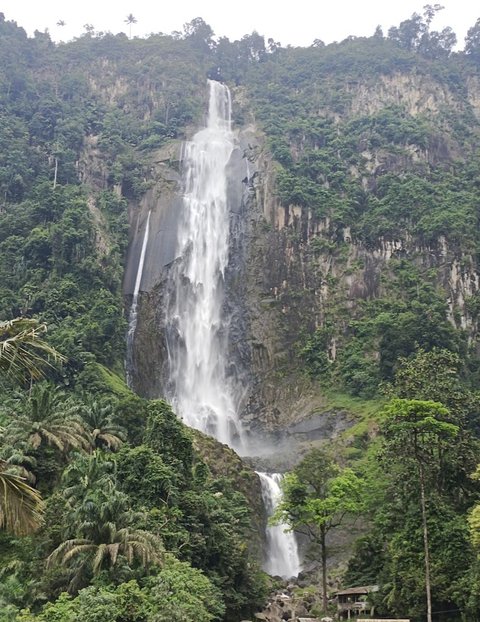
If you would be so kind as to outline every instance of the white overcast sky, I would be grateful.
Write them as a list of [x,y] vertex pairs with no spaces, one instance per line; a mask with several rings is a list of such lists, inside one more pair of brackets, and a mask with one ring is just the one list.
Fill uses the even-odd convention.
[[[307,46],[317,38],[327,42],[340,41],[350,35],[370,36],[379,23],[386,31],[392,25],[397,25],[415,11],[420,13],[426,1],[395,0],[236,0],[167,0],[154,2],[145,0],[0,0],[0,10],[10,20],[14,20],[30,34],[36,29],[43,31],[47,28],[54,40],[68,40],[82,34],[84,24],[91,23],[97,31],[128,32],[124,19],[131,12],[139,22],[132,27],[132,35],[143,36],[152,32],[169,33],[174,30],[182,30],[183,24],[201,16],[212,28],[217,36],[228,36],[232,41],[255,30],[266,37],[271,37],[285,46],[289,44]],[[461,49],[467,31],[480,16],[480,5],[477,0],[444,0],[441,4],[446,8],[436,16],[433,28],[440,29],[448,24],[456,32]],[[66,22],[66,27],[55,26],[60,19]]]

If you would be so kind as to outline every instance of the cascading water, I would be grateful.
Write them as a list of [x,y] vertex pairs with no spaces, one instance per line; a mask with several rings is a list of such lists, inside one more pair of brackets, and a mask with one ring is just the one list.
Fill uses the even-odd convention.
[[[300,563],[297,544],[293,532],[287,531],[287,525],[283,524],[267,526],[267,534],[268,556],[265,565],[265,569],[269,574],[286,578],[297,576],[300,571]],[[268,518],[272,516],[282,496],[280,485],[282,479],[282,475],[277,473],[270,474],[258,472],[261,481],[263,498]]]
[[130,309],[128,321],[127,340],[127,346],[126,350],[127,354],[126,363],[126,383],[131,388],[133,376],[133,343],[137,326],[138,310],[138,297],[140,289],[147,246],[148,242],[151,210],[148,213],[142,245],[133,294],[132,303]]
[[207,127],[199,132],[185,145],[183,160],[185,175],[184,212],[179,231],[177,263],[172,271],[173,285],[170,289],[170,299],[167,304],[167,340],[172,388],[170,399],[175,410],[186,424],[209,434],[239,450],[241,449],[241,431],[238,419],[233,380],[227,373],[227,353],[228,319],[223,315],[225,269],[228,263],[229,239],[229,211],[227,201],[227,166],[235,145],[231,125],[231,106],[230,93],[227,87],[215,81],[209,81],[210,89],[209,110]]
[[[235,147],[235,138],[231,128],[231,104],[230,93],[227,87],[215,81],[209,81],[210,94],[207,126],[196,134],[185,146],[183,156],[184,178],[183,212],[177,241],[177,258],[170,272],[166,303],[166,337],[169,360],[169,386],[168,397],[174,409],[186,424],[202,431],[233,447],[240,453],[248,453],[238,415],[240,391],[232,374],[228,373],[228,341],[229,319],[224,310],[225,276],[229,255],[230,219],[227,188],[227,167]],[[299,573],[298,555],[293,534],[284,532],[284,526],[268,528],[268,541],[270,549],[267,570],[273,574],[289,577]],[[277,476],[260,474],[264,499],[270,514],[281,495]]]

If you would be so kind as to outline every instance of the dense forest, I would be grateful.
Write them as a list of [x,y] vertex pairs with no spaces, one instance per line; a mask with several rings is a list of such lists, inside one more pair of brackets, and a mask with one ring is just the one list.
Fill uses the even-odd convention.
[[[469,29],[464,50],[457,53],[452,29],[434,30],[436,4],[384,32],[327,45],[318,39],[308,48],[285,47],[254,32],[235,42],[216,35],[200,17],[185,25],[183,33],[153,34],[144,39],[87,30],[72,42],[55,44],[45,32],[29,38],[20,26],[0,15],[0,622],[89,622],[240,622],[264,608],[269,592],[282,583],[261,571],[252,468],[181,422],[163,399],[147,400],[125,384],[126,318],[122,284],[133,212],[153,185],[152,162],[159,150],[174,144],[177,154],[168,165],[178,169],[179,145],[203,123],[207,78],[224,81],[232,90],[235,127],[254,126],[262,152],[248,155],[265,166],[274,185],[275,209],[286,215],[282,228],[266,218],[256,223],[252,236],[254,270],[260,272],[270,260],[259,241],[278,252],[278,287],[263,305],[269,315],[276,314],[283,353],[275,360],[275,382],[280,385],[291,377],[325,396],[327,405],[352,416],[343,435],[307,445],[284,480],[284,496],[275,516],[303,535],[306,568],[295,595],[309,603],[312,616],[335,611],[334,592],[340,586],[379,585],[373,597],[378,614],[422,620],[480,620],[480,350],[478,341],[480,314],[480,19]],[[336,562],[331,538],[351,531],[354,524],[361,537],[347,540],[348,554]],[[251,180],[261,201],[262,170]]]

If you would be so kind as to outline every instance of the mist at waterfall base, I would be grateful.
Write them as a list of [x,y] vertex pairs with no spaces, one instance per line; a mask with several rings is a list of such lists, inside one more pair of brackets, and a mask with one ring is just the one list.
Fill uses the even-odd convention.
[[[182,158],[184,186],[182,215],[178,233],[176,259],[170,271],[166,294],[166,341],[168,354],[169,374],[167,397],[176,413],[187,425],[212,436],[236,450],[241,455],[252,455],[256,448],[244,432],[239,418],[240,404],[243,391],[235,377],[229,374],[228,351],[229,317],[224,313],[225,275],[229,259],[230,213],[227,196],[228,164],[236,146],[236,137],[231,128],[231,100],[229,88],[217,82],[209,80],[209,107],[206,127],[196,133],[191,141],[185,144]],[[297,575],[300,569],[296,542],[293,534],[286,531],[285,525],[267,527],[267,557],[264,568],[269,573],[287,578]],[[131,357],[137,321],[137,307],[149,230],[150,212],[147,219],[129,319],[127,342],[127,379],[130,386],[133,367]],[[280,486],[282,475],[259,473],[264,503],[268,517],[272,515],[281,495]]]

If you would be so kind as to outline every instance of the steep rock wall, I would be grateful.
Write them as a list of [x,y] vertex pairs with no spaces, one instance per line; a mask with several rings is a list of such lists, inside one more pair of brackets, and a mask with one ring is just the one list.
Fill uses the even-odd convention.
[[[474,248],[460,246],[443,234],[427,241],[405,229],[397,236],[381,236],[368,242],[356,237],[350,228],[334,222],[328,217],[319,218],[311,208],[294,204],[282,205],[276,193],[277,164],[271,159],[265,138],[257,131],[256,142],[251,142],[249,154],[258,172],[252,177],[248,237],[248,251],[245,274],[248,316],[248,340],[250,360],[250,393],[243,417],[257,432],[272,431],[293,437],[298,429],[309,429],[308,434],[301,441],[337,435],[349,425],[348,412],[329,413],[321,386],[298,372],[298,350],[307,335],[325,324],[326,318],[334,316],[337,335],[342,333],[364,303],[385,296],[393,276],[393,264],[399,260],[406,260],[421,273],[432,272],[437,287],[447,304],[447,317],[452,326],[465,332],[471,348],[475,350],[478,332],[478,311],[475,306],[479,290],[479,269]],[[440,165],[448,171],[453,161],[460,162],[469,157],[469,148],[459,141],[449,125],[452,114],[471,121],[471,133],[479,132],[473,118],[478,117],[479,85],[477,77],[468,78],[464,89],[453,89],[429,75],[412,72],[407,74],[397,73],[344,85],[350,102],[341,115],[324,106],[320,114],[334,117],[338,122],[377,113],[388,106],[401,106],[410,116],[426,118],[436,127],[427,147],[408,145],[393,151],[367,146],[362,153],[363,165],[361,171],[351,166],[350,173],[353,178],[361,177],[366,193],[375,187],[378,178],[387,172],[401,175],[420,166],[426,169]],[[334,335],[327,351],[331,362],[337,358],[339,343]],[[302,148],[301,140],[290,144],[292,158],[297,159]]]
[[[349,229],[335,227],[328,218],[316,219],[310,210],[293,205],[282,207],[272,191],[275,186],[275,169],[267,153],[258,145],[258,173],[253,181],[254,188],[249,238],[249,251],[245,279],[247,283],[251,392],[245,415],[246,420],[263,430],[281,431],[293,434],[302,421],[306,422],[309,439],[322,436],[321,429],[330,438],[345,429],[348,423],[347,413],[327,413],[321,388],[296,372],[294,364],[303,335],[322,326],[328,313],[336,310],[337,332],[342,333],[362,302],[381,297],[386,293],[386,284],[391,276],[391,261],[400,258],[408,259],[422,271],[434,269],[448,305],[448,318],[452,325],[467,332],[470,342],[474,342],[478,332],[478,319],[468,304],[480,289],[479,271],[475,255],[450,245],[444,235],[433,244],[426,244],[408,234],[397,239],[379,238],[373,247],[353,238]],[[330,344],[329,357],[335,361],[337,346],[335,337]],[[329,414],[338,427],[327,423]]]
[[[474,342],[478,332],[477,316],[470,303],[480,288],[478,267],[473,252],[450,243],[446,235],[427,242],[406,232],[396,237],[382,236],[368,243],[355,237],[350,228],[333,223],[328,217],[319,218],[311,208],[294,205],[282,205],[276,191],[276,164],[270,156],[265,137],[256,126],[245,91],[240,88],[235,96],[243,118],[249,121],[238,133],[238,145],[232,158],[229,175],[229,197],[232,235],[227,283],[226,312],[230,317],[230,349],[231,371],[245,389],[242,401],[242,418],[253,436],[273,434],[302,444],[314,439],[326,439],[342,433],[351,423],[351,414],[341,411],[330,411],[321,386],[298,371],[299,343],[334,314],[338,333],[342,333],[363,302],[384,296],[394,260],[407,259],[421,271],[433,270],[448,305],[448,318],[452,325],[467,332],[470,342]],[[169,147],[158,152],[152,162],[151,187],[140,203],[131,207],[132,232],[124,288],[128,302],[133,288],[147,213],[152,212],[151,241],[148,248],[141,288],[141,301],[134,356],[136,363],[134,386],[143,396],[156,397],[165,393],[167,352],[163,335],[165,323],[163,302],[168,281],[168,267],[175,258],[176,229],[181,208],[179,164],[180,144],[172,143]],[[426,76],[395,74],[372,82],[350,87],[351,106],[343,113],[347,118],[374,113],[391,104],[406,106],[411,115],[441,115],[447,108],[470,115],[478,109],[478,83],[472,78],[468,84],[468,98],[462,97]],[[362,171],[350,170],[352,176],[363,175],[362,182],[367,191],[379,175],[387,171],[399,173],[416,162],[432,165],[461,155],[461,146],[447,133],[440,133],[427,149],[412,145],[393,155],[381,149],[366,148],[362,154],[365,164]],[[333,361],[337,357],[338,340],[333,336],[327,356]]]
[[151,161],[149,188],[139,203],[130,205],[130,240],[127,256],[123,287],[127,305],[127,313],[130,305],[135,284],[148,214],[150,213],[149,239],[146,249],[144,265],[140,284],[139,313],[132,358],[133,368],[133,386],[138,393],[144,397],[153,398],[164,395],[164,367],[167,355],[163,332],[164,322],[163,298],[169,267],[175,258],[178,223],[181,211],[179,160],[181,146],[179,142],[172,142],[163,149],[157,151]]

